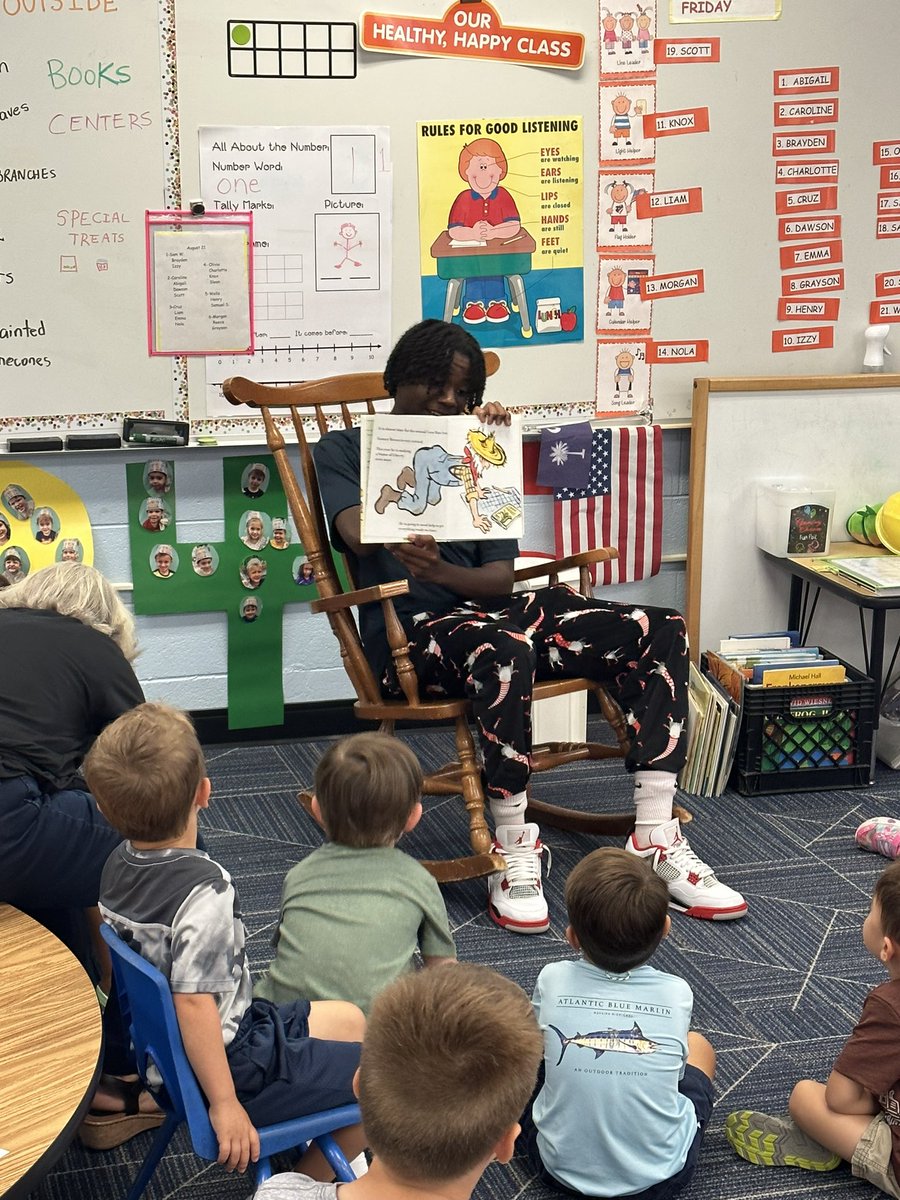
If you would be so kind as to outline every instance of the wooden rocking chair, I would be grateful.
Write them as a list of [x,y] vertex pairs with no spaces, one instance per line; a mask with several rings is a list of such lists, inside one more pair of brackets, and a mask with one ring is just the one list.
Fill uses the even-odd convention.
[[[304,419],[313,417],[320,435],[329,431],[328,410],[348,427],[352,425],[350,405],[365,403],[365,411],[375,412],[373,401],[387,397],[380,372],[342,375],[288,386],[262,385],[241,377],[229,378],[222,387],[231,404],[248,406],[260,411],[294,522],[313,568],[320,598],[310,604],[313,611],[326,613],[340,647],[342,662],[356,692],[355,715],[362,720],[377,721],[381,730],[393,734],[396,721],[425,722],[453,720],[458,760],[425,777],[423,792],[427,795],[462,795],[468,815],[472,854],[462,858],[423,863],[439,882],[450,882],[477,877],[503,868],[503,860],[491,851],[491,835],[485,820],[485,799],[477,754],[469,723],[468,703],[463,699],[421,699],[416,674],[407,652],[407,639],[391,599],[408,591],[407,580],[344,592],[335,570]],[[532,770],[539,773],[576,760],[624,757],[630,740],[622,712],[602,686],[584,677],[536,682],[533,694],[534,701],[587,690],[596,695],[603,715],[615,733],[617,745],[555,742],[534,746]],[[372,601],[381,601],[389,642],[403,699],[385,699],[366,659],[355,619],[354,607]],[[529,797],[528,818],[571,831],[609,835],[626,835],[634,826],[634,814],[587,813],[542,803]],[[543,578],[556,582],[560,573],[573,568],[580,570],[580,591],[590,596],[589,565],[616,557],[616,549],[604,548],[516,570],[516,581]],[[292,467],[281,429],[272,414],[290,413],[298,443],[303,487]],[[485,354],[488,375],[500,366],[496,353]],[[309,806],[310,793],[300,793],[301,802]]]

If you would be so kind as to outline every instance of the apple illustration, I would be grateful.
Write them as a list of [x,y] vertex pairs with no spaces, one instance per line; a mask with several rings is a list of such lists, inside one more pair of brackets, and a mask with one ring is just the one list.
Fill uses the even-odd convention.
[[560,326],[562,331],[569,332],[575,329],[577,324],[577,311],[575,305],[567,310],[560,312]]

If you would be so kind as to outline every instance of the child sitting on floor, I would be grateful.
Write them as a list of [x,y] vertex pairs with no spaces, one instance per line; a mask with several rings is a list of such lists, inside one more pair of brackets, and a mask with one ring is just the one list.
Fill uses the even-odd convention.
[[[256,1124],[270,1124],[353,1102],[352,1079],[357,1066],[365,1023],[362,1013],[349,1003],[312,1004],[300,999],[279,1007],[264,1000],[253,1000],[239,900],[228,873],[197,847],[197,813],[209,805],[210,789],[203,753],[187,715],[162,704],[145,703],[122,715],[100,734],[84,762],[84,775],[103,815],[126,840],[112,852],[102,873],[99,911],[121,938],[168,977],[185,1051],[209,1105],[209,1118],[219,1142],[219,1162],[242,1171],[260,1156]],[[315,1178],[332,1179],[334,1173],[314,1145],[301,1157],[298,1167]],[[336,1135],[348,1158],[355,1158],[365,1146],[361,1128],[353,1125]]]
[[647,962],[670,929],[668,886],[648,863],[621,849],[603,848],[581,859],[567,879],[565,897],[569,920],[565,938],[583,958],[552,963],[541,969],[532,1000],[545,1037],[544,1079],[523,1122],[523,1148],[547,1185],[558,1191],[591,1197],[627,1196],[632,1200],[672,1197],[688,1184],[696,1167],[703,1133],[712,1111],[715,1052],[703,1035],[689,1031],[693,996],[685,980],[657,970]]
[[807,1079],[796,1083],[789,1100],[789,1116],[777,1116],[751,1111],[736,1111],[726,1118],[726,1135],[737,1154],[756,1165],[792,1166],[825,1172],[838,1166],[842,1158],[851,1163],[854,1176],[861,1177],[893,1197],[900,1197],[900,1068],[896,1050],[900,1035],[900,863],[893,863],[877,879],[870,910],[861,929],[864,947],[885,965],[889,978],[870,992],[864,1002],[861,1016],[836,1061],[826,1084]]
[[858,846],[862,849],[878,853],[892,859],[900,858],[900,819],[885,817],[877,817],[863,822],[856,830],[855,839]]
[[[363,1119],[374,1158],[367,1174],[355,1182],[340,1184],[340,1200],[410,1200],[426,1196],[467,1200],[490,1161],[506,1163],[512,1158],[520,1114],[533,1088],[542,1050],[541,1036],[527,997],[517,985],[486,967],[467,963],[404,975],[378,995],[373,1005],[357,1081]],[[317,1184],[296,1173],[275,1175],[260,1187],[254,1200],[335,1200],[339,1185]]]
[[360,733],[332,744],[319,762],[315,776],[314,814],[330,839],[289,871],[284,882],[280,922],[275,938],[275,955],[268,972],[256,983],[255,994],[280,1004],[301,995],[316,999],[349,1000],[367,1012],[376,993],[411,967],[414,953],[418,947],[428,967],[456,958],[445,906],[436,881],[421,864],[395,847],[399,837],[413,829],[421,817],[422,770],[411,750],[398,739],[381,733]]

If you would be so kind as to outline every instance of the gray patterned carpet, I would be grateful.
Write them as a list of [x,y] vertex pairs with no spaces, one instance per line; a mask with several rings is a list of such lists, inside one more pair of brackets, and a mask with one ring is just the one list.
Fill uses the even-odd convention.
[[[853,1178],[845,1165],[828,1175],[753,1167],[734,1156],[721,1129],[727,1112],[747,1106],[783,1112],[791,1086],[801,1076],[824,1079],[870,988],[882,978],[879,965],[867,956],[860,938],[873,882],[886,860],[856,850],[852,835],[861,819],[898,810],[898,774],[881,766],[873,788],[746,799],[731,791],[716,801],[686,802],[696,815],[690,831],[693,848],[748,898],[751,912],[743,921],[713,924],[674,915],[672,934],[653,960],[658,967],[684,976],[695,991],[694,1025],[718,1050],[717,1106],[687,1200],[775,1200],[793,1195],[839,1200],[865,1200],[882,1194]],[[203,826],[211,854],[232,871],[242,896],[252,966],[257,973],[267,962],[284,872],[320,842],[320,833],[294,800],[298,786],[309,782],[324,742],[299,742],[265,746],[210,747],[208,755],[214,797]],[[530,938],[502,933],[486,916],[482,881],[448,886],[445,896],[460,958],[490,963],[530,991],[543,963],[568,956],[562,892],[567,873],[596,840],[546,829],[554,866],[545,884],[553,923],[547,935]],[[151,1138],[145,1134],[113,1152],[96,1154],[74,1145],[36,1194],[44,1200],[90,1200],[123,1197]],[[146,1195],[154,1200],[237,1200],[250,1194],[250,1184],[196,1158],[182,1135],[162,1163]],[[538,779],[538,794],[559,804],[627,808],[631,788],[619,763],[574,765]],[[467,846],[457,798],[430,801],[426,818],[403,845],[412,855],[435,857],[466,852]],[[475,1193],[477,1200],[548,1200],[552,1194],[536,1181],[523,1159],[504,1167],[492,1164]],[[439,732],[406,735],[427,767],[448,758],[449,735]]]

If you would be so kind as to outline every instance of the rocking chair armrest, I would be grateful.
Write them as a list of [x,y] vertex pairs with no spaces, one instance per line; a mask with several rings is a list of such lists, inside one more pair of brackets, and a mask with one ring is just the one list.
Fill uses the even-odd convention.
[[513,575],[516,582],[540,577],[558,574],[564,571],[618,558],[618,550],[613,547],[598,547],[594,549],[568,556],[562,559],[542,561],[536,565],[517,569]]
[[352,591],[329,597],[322,597],[309,604],[312,612],[334,612],[371,602],[389,600],[409,592],[409,584],[407,580],[399,580]]

